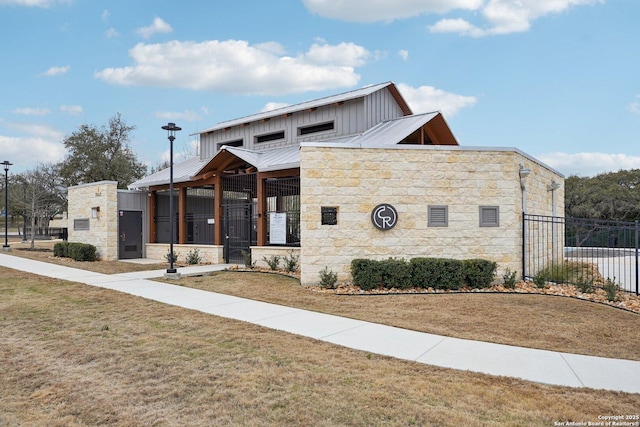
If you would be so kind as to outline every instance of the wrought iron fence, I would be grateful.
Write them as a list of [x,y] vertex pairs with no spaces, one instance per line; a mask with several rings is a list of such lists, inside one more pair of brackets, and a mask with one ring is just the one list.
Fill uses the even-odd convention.
[[576,283],[581,280],[600,282],[604,282],[608,279],[619,285],[622,290],[639,295],[639,249],[639,221],[631,222],[557,217],[525,214],[523,218],[523,258],[522,263],[523,277],[531,279],[542,273],[551,281],[558,283]]
[[[297,175],[296,177],[290,177],[270,179],[266,180],[266,191],[267,225],[268,241],[272,244],[280,244],[290,246],[300,246],[300,179]],[[280,230],[282,235],[279,243],[273,243],[276,232],[275,228],[271,223],[271,213],[283,215],[285,219],[283,223],[284,229]]]

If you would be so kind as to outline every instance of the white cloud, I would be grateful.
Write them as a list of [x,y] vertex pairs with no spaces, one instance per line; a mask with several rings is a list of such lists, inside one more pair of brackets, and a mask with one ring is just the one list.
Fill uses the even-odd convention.
[[64,134],[57,129],[49,125],[44,124],[30,123],[20,123],[10,122],[4,124],[7,128],[26,134],[30,136],[41,138],[48,140],[53,140],[58,141],[64,139]]
[[474,26],[468,22],[462,19],[442,19],[434,25],[429,27],[429,30],[433,33],[456,33],[460,35],[479,37],[486,35],[484,31]]
[[72,0],[0,0],[0,5],[6,4],[7,5],[12,5],[32,7],[39,7],[46,8],[57,3],[67,3]]
[[173,30],[171,26],[159,17],[156,17],[151,25],[146,27],[139,28],[136,32],[144,38],[147,39],[154,35],[158,33],[171,33]]
[[636,97],[636,101],[632,102],[628,105],[628,109],[631,113],[640,115],[640,95],[637,95]]
[[202,116],[196,112],[190,110],[186,110],[183,112],[155,112],[154,114],[156,117],[171,121],[171,120],[180,121],[192,121],[190,122],[201,120]]
[[401,83],[396,86],[411,108],[413,112],[417,114],[436,111],[440,111],[447,118],[451,117],[458,113],[461,109],[474,106],[477,101],[477,97],[460,95],[448,92],[429,86],[422,86],[415,88]]
[[3,122],[3,126],[20,134],[19,136],[10,136],[0,135],[0,151],[6,157],[4,158],[14,163],[14,171],[20,171],[28,169],[38,163],[58,162],[64,158],[65,151],[64,146],[61,142],[65,135],[54,127],[45,124],[29,123],[19,123]]
[[428,13],[446,13],[456,9],[475,10],[482,6],[484,0],[302,0],[308,10],[321,16],[348,21],[367,22],[374,22],[378,21],[389,22],[397,19],[401,19]]
[[107,39],[114,38],[119,36],[119,33],[113,28],[108,28],[110,29],[106,30],[104,34]]
[[241,40],[213,41],[185,42],[175,41],[159,44],[137,44],[129,53],[135,64],[131,66],[119,68],[109,68],[96,72],[94,76],[111,84],[134,86],[176,87],[197,90],[209,90],[240,94],[282,94],[350,87],[356,85],[360,78],[353,68],[364,64],[369,54],[367,50],[354,44],[325,45],[315,44],[306,52],[293,57],[275,53],[277,45],[272,43],[253,45]]
[[73,116],[82,114],[84,112],[82,106],[72,105],[61,105],[60,107],[60,111]]
[[15,114],[26,115],[38,116],[47,115],[51,112],[48,108],[34,108],[24,107],[22,108],[17,108],[13,111]]
[[466,36],[477,37],[515,33],[529,31],[532,21],[547,15],[567,11],[570,7],[600,3],[604,3],[604,0],[489,0],[481,9],[481,14],[486,24],[481,27],[474,25],[463,19],[443,19],[428,28],[431,33],[455,33]]
[[310,48],[308,52],[304,54],[304,58],[308,63],[320,65],[326,65],[349,66],[355,67],[364,65],[370,54],[366,49],[353,43],[342,43],[334,46],[326,44],[321,45],[317,44],[313,44]]
[[398,55],[405,61],[407,61],[409,57],[409,52],[406,50],[402,49],[398,51]]
[[546,15],[563,12],[574,6],[604,3],[605,0],[301,0],[310,12],[326,17],[346,21],[369,22],[390,22],[394,20],[418,16],[424,14],[443,14],[458,11],[467,11],[478,12],[483,21],[482,25],[475,25],[461,18],[451,17],[445,18],[430,26],[429,30],[434,33],[454,33],[467,36],[478,37],[527,31],[533,21]]
[[289,106],[291,104],[284,103],[272,102],[268,102],[261,110],[260,112],[266,112],[271,111]]
[[49,68],[46,72],[42,73],[42,76],[46,76],[49,77],[61,75],[66,74],[71,68],[71,67],[67,65],[68,66],[62,66],[60,67],[56,66]]
[[572,175],[587,176],[594,176],[601,173],[612,172],[629,169],[640,169],[640,156],[633,156],[625,154],[597,153],[589,152],[575,153],[554,152],[536,156],[538,159],[562,173],[566,176]]

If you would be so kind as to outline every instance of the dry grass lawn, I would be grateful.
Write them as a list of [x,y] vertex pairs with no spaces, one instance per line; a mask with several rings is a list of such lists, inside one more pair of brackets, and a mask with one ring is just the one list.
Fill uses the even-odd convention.
[[[461,426],[551,426],[556,421],[597,421],[598,415],[633,414],[640,408],[640,395],[547,386],[517,380],[455,371],[373,355],[236,321],[169,306],[116,292],[0,268],[0,426],[85,426],[106,425],[129,426],[237,426],[287,425],[296,426],[399,426],[414,425]],[[328,298],[346,310],[364,304],[381,304],[384,298],[341,298],[333,296]],[[441,299],[434,305],[445,304],[459,315],[455,301]],[[393,317],[393,306],[379,312],[381,320]],[[237,272],[235,277],[246,277],[229,285],[237,288],[250,277]],[[537,329],[537,321],[512,320],[528,324],[529,330]],[[282,291],[273,283],[273,295]]]
[[640,329],[640,315],[600,304],[563,297],[525,294],[488,294],[482,293],[395,295],[337,295],[310,291],[300,286],[298,280],[274,274],[230,271],[217,273],[203,277],[185,277],[173,283],[216,292],[358,319],[441,335],[520,346],[596,356],[640,360],[640,341],[637,336]]

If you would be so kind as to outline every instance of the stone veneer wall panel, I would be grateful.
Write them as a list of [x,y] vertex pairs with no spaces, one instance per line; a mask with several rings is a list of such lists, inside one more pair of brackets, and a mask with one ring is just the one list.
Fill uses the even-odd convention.
[[[552,179],[562,183],[563,177],[515,149],[449,149],[437,147],[352,148],[304,145],[301,149],[301,238],[302,284],[318,283],[320,270],[327,266],[338,274],[339,281],[350,281],[350,261],[355,258],[385,259],[389,257],[413,258],[423,256],[457,258],[483,258],[499,262],[501,269],[521,270],[522,246],[522,194],[519,175],[519,164],[533,171],[527,179],[528,213],[551,215],[551,193],[546,190]],[[378,203],[390,203],[398,210],[399,223],[390,231],[379,231],[371,224],[370,213]],[[448,227],[428,227],[427,209],[428,205],[447,205],[449,210]],[[496,205],[500,207],[500,227],[479,227],[479,209],[480,205]],[[338,225],[321,225],[320,206],[338,206]],[[556,192],[557,212],[563,212],[564,189]]]
[[[73,242],[87,243],[96,246],[98,258],[102,260],[118,260],[118,228],[117,181],[101,181],[94,183],[68,187],[68,241]],[[74,230],[74,223],[75,219],[89,219],[89,230]],[[92,217],[92,211],[94,207],[100,208],[96,218]]]

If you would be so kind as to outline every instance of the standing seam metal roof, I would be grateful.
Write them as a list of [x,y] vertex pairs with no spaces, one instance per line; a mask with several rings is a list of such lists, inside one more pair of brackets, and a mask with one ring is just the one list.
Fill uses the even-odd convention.
[[380,90],[392,86],[395,88],[393,81],[370,86],[336,95],[326,97],[305,102],[277,109],[251,115],[219,123],[215,126],[196,133],[194,135],[210,132],[247,123],[266,119],[319,107],[335,103],[342,102],[366,96],[376,92]]

